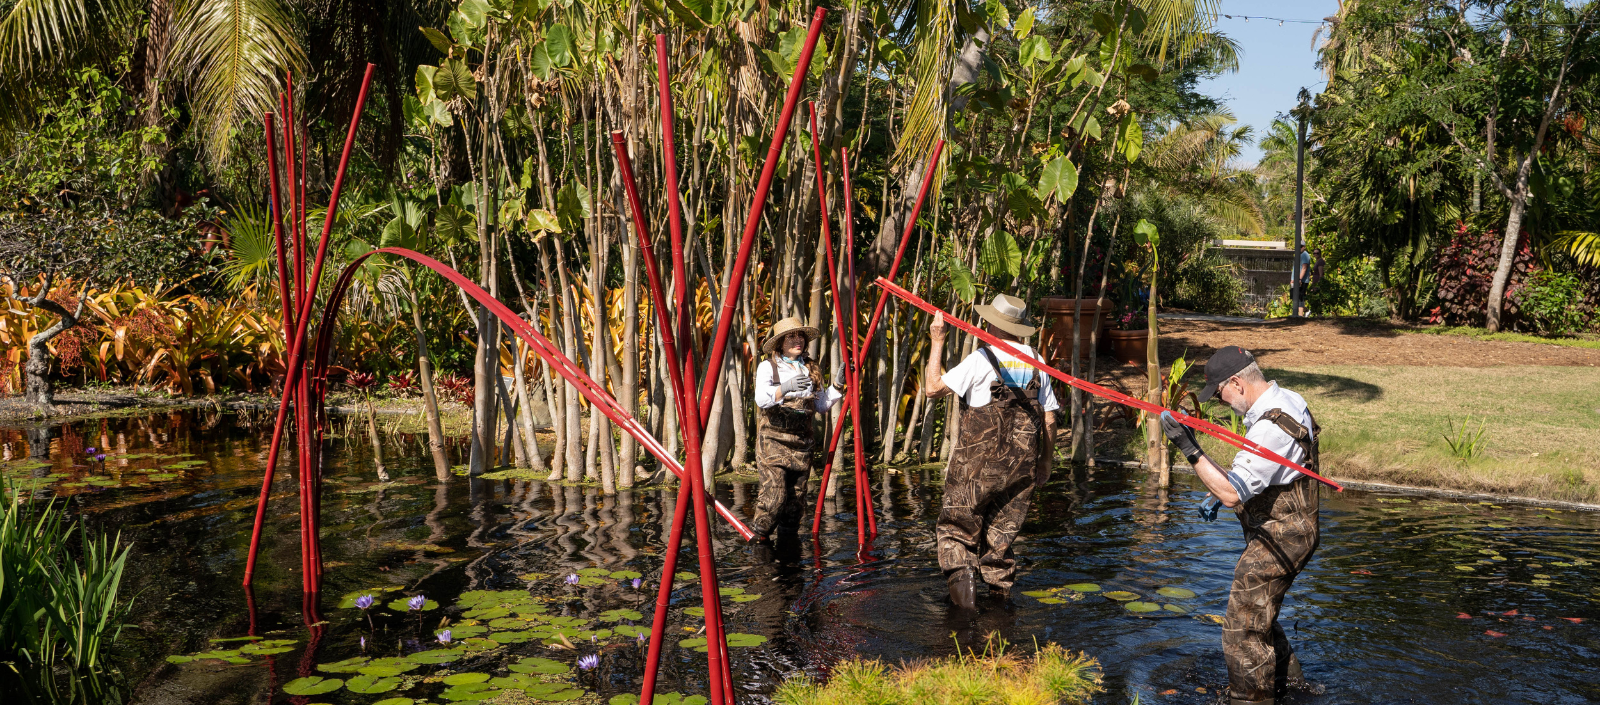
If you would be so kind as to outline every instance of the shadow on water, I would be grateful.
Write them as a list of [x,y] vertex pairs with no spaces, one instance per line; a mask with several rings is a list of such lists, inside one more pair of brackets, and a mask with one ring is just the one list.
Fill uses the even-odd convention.
[[[34,670],[0,669],[0,702],[150,703],[369,702],[395,696],[437,700],[448,686],[422,679],[443,669],[509,677],[505,667],[528,655],[552,659],[564,670],[588,653],[602,656],[595,671],[552,676],[607,698],[636,691],[644,653],[629,633],[649,624],[675,490],[651,487],[604,497],[596,488],[520,480],[435,482],[422,438],[391,436],[384,454],[396,481],[377,484],[361,438],[330,440],[323,514],[326,573],[318,627],[309,629],[299,591],[298,524],[292,467],[275,487],[254,594],[239,589],[270,417],[191,411],[0,431],[0,470],[37,496],[61,496],[94,527],[121,531],[136,545],[125,585],[137,598],[131,625],[110,654],[114,669],[89,679],[56,673],[52,687]],[[1164,491],[1129,469],[1063,468],[1039,495],[1019,543],[1019,593],[1010,605],[988,596],[976,617],[950,615],[932,537],[942,493],[936,466],[877,473],[880,534],[869,551],[857,554],[849,487],[828,504],[823,534],[753,550],[724,528],[715,535],[729,630],[765,643],[731,649],[742,701],[761,701],[781,681],[800,673],[825,678],[838,660],[865,655],[892,662],[949,655],[995,630],[1023,648],[1052,641],[1093,654],[1106,668],[1107,702],[1212,703],[1226,682],[1218,624],[1241,543],[1235,523],[1195,518],[1203,493],[1186,478]],[[1600,701],[1600,639],[1595,636],[1599,518],[1591,514],[1353,492],[1323,495],[1323,547],[1285,602],[1282,622],[1321,695],[1291,694],[1291,703],[1575,703]],[[457,628],[462,657],[444,665],[406,666],[382,696],[336,691],[310,698],[285,694],[283,684],[301,676],[356,678],[326,670],[353,656],[394,657],[429,649],[440,625]],[[676,582],[661,673],[661,691],[705,693],[705,660],[687,640],[700,628],[698,583]],[[749,515],[755,487],[723,482],[718,497]],[[390,610],[389,603],[418,593],[440,605],[418,613]],[[360,609],[338,606],[363,591],[379,595],[369,623]],[[1138,614],[1109,593],[1128,592],[1157,610]],[[686,539],[678,570],[697,571],[692,539]],[[110,449],[104,465],[83,458],[83,448]],[[543,642],[564,640],[578,650],[552,649]],[[220,641],[254,635],[257,642]]]

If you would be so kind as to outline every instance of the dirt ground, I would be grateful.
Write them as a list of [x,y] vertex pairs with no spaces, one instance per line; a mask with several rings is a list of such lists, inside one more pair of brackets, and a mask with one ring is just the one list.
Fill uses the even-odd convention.
[[1360,319],[1316,319],[1295,321],[1280,319],[1247,323],[1201,320],[1161,320],[1161,358],[1164,364],[1187,352],[1191,361],[1202,362],[1218,348],[1236,344],[1254,353],[1264,367],[1298,367],[1332,365],[1382,366],[1389,365],[1471,367],[1518,366],[1600,366],[1600,350],[1546,344],[1479,340],[1463,336],[1419,334],[1390,323]]

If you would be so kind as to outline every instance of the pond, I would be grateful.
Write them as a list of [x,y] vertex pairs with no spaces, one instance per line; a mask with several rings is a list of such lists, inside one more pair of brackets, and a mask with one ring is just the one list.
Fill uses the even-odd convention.
[[[636,633],[648,629],[675,488],[647,488],[605,497],[594,488],[530,481],[436,480],[419,437],[387,437],[384,458],[396,482],[377,484],[362,436],[329,440],[323,505],[325,576],[317,629],[308,629],[300,592],[297,503],[292,473],[279,472],[252,595],[239,587],[272,417],[258,412],[184,411],[0,431],[6,476],[40,497],[56,496],[100,530],[118,531],[135,546],[125,587],[137,595],[133,618],[112,653],[117,672],[92,679],[0,670],[0,702],[188,703],[472,701],[501,689],[520,689],[535,700],[604,702],[637,691],[643,655]],[[1226,686],[1218,623],[1242,540],[1229,512],[1212,524],[1196,517],[1203,493],[1192,478],[1176,475],[1170,492],[1154,488],[1141,472],[1117,468],[1062,470],[1037,498],[1019,546],[1019,594],[1010,607],[989,600],[975,619],[951,617],[933,547],[940,498],[939,469],[931,466],[876,474],[880,534],[869,552],[857,555],[848,486],[829,510],[820,541],[759,555],[722,526],[715,539],[730,633],[745,635],[731,652],[740,702],[763,702],[778,682],[801,673],[823,678],[839,659],[862,655],[896,661],[950,655],[996,631],[1021,648],[1052,641],[1097,657],[1106,672],[1105,702],[1214,703]],[[1289,595],[1281,620],[1320,693],[1294,693],[1292,703],[1583,703],[1600,701],[1599,516],[1591,513],[1401,495],[1323,491],[1323,546]],[[658,692],[705,694],[706,664],[693,639],[700,626],[698,584],[680,581],[672,606]],[[754,484],[719,481],[718,497],[747,517],[753,512]],[[320,695],[305,677],[343,680],[346,685]],[[418,593],[439,606],[408,613],[404,600]],[[364,591],[379,597],[366,613],[348,604]],[[455,641],[442,647],[433,636],[446,617]],[[82,456],[89,446],[110,450],[103,466]],[[678,570],[695,571],[691,539]],[[601,656],[593,671],[576,668],[580,656]]]

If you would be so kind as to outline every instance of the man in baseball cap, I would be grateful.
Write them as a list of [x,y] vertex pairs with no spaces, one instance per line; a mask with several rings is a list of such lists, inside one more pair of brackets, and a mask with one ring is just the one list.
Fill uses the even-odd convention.
[[[1299,572],[1306,566],[1319,543],[1319,486],[1309,476],[1251,453],[1239,452],[1226,470],[1214,462],[1201,449],[1192,431],[1167,412],[1161,418],[1163,430],[1193,467],[1215,499],[1201,513],[1209,519],[1215,518],[1216,502],[1235,510],[1247,544],[1236,566],[1221,642],[1229,673],[1231,705],[1271,705],[1283,687],[1304,685],[1301,667],[1277,619],[1283,598]],[[1266,380],[1252,353],[1232,345],[1216,352],[1205,364],[1206,384],[1197,396],[1202,403],[1216,397],[1243,417],[1247,438],[1314,472],[1321,473],[1318,460],[1319,429],[1301,396]]]

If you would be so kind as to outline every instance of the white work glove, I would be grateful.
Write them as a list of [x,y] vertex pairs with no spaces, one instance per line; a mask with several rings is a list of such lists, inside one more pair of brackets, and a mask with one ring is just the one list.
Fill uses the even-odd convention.
[[809,375],[799,375],[782,383],[780,389],[784,394],[784,399],[791,399],[809,396],[812,391],[813,384]]

